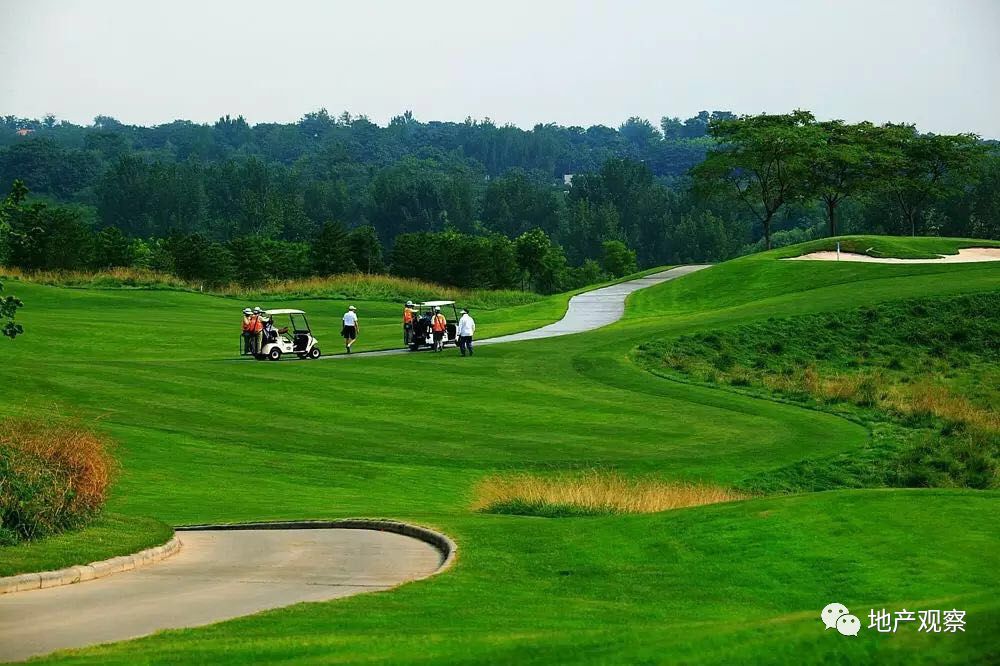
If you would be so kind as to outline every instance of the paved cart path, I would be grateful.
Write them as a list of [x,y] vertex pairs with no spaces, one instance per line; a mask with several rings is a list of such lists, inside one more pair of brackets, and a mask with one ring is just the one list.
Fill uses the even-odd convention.
[[305,601],[320,601],[386,588],[436,572],[444,560],[441,551],[423,541],[389,532],[360,529],[283,529],[230,531],[187,531],[177,533],[183,545],[178,553],[157,564],[73,585],[0,595],[0,661],[20,660],[58,650],[138,637],[163,629],[199,626]]
[[[552,324],[534,330],[491,338],[476,339],[475,345],[479,346],[555,337],[594,330],[615,323],[623,316],[627,297],[633,292],[671,280],[705,268],[711,265],[686,265],[580,294],[571,298],[566,313],[562,319]],[[412,353],[405,349],[387,350],[325,356],[320,359],[350,359],[362,357],[398,355]]]

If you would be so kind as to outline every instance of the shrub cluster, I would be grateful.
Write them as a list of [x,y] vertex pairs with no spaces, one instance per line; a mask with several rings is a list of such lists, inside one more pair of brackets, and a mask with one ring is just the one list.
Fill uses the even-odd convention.
[[9,417],[0,421],[0,543],[8,544],[46,536],[86,523],[100,511],[116,468],[108,440],[73,420],[47,421]]

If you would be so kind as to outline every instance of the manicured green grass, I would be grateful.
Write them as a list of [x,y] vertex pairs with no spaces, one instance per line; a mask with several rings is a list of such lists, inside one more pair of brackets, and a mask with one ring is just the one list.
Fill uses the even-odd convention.
[[936,258],[941,255],[956,254],[960,248],[979,247],[1000,247],[1000,241],[949,238],[892,236],[841,236],[816,240],[780,249],[777,256],[792,257],[819,251],[834,251],[839,241],[841,251],[880,257],[919,259]]
[[[999,265],[901,266],[778,261],[768,253],[733,261],[633,295],[624,321],[593,333],[482,348],[470,360],[452,352],[307,363],[234,363],[237,303],[194,294],[90,292],[18,285],[27,334],[6,348],[0,379],[19,388],[5,408],[72,410],[93,418],[120,442],[123,472],[109,507],[122,514],[154,516],[171,524],[277,518],[389,517],[442,529],[461,549],[454,570],[393,591],[320,604],[301,605],[219,625],[82,651],[79,660],[97,662],[189,661],[574,662],[987,662],[999,626],[996,493],[971,491],[864,490],[769,498],[648,515],[559,518],[491,515],[471,511],[473,488],[482,477],[504,471],[607,470],[728,486],[833,450],[849,455],[872,444],[866,427],[832,414],[656,377],[630,362],[629,351],[648,340],[751,323],[776,315],[837,310],[906,297],[996,290]],[[970,624],[964,635],[864,634],[856,640],[822,631],[818,611],[836,599],[862,615],[871,607],[965,608]],[[344,303],[307,302],[316,329],[333,333]],[[480,316],[480,328],[489,336],[494,325]]]
[[87,563],[133,553],[162,544],[170,539],[174,530],[159,520],[137,516],[105,512],[85,528],[30,542],[0,548],[0,577],[29,572],[53,570],[74,565]]
[[[24,345],[72,357],[152,359],[239,358],[241,310],[249,304],[265,308],[298,308],[306,312],[315,336],[324,355],[344,354],[344,341],[340,334],[342,317],[349,305],[356,305],[362,329],[353,349],[358,352],[402,347],[402,304],[393,302],[325,299],[321,298],[247,301],[174,290],[61,288],[24,281],[8,283],[6,289],[29,304],[19,317],[22,322],[41,321],[43,328],[27,326]],[[544,297],[528,304],[491,308],[470,308],[477,323],[477,339],[495,337],[540,327],[561,319],[572,295],[603,285],[596,286]],[[610,284],[663,270],[662,266],[606,283]],[[78,334],[94,337],[92,341],[78,346]],[[70,310],[75,314],[72,318],[58,316]],[[50,331],[43,327],[50,322],[55,326]]]

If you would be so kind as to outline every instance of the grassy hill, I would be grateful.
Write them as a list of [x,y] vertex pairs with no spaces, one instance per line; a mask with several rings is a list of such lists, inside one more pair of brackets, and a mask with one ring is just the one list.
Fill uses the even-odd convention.
[[[527,471],[541,474],[598,470],[731,487],[806,458],[862,450],[872,442],[868,425],[824,411],[655,376],[633,362],[631,352],[647,341],[753,324],[777,315],[835,312],[904,298],[994,291],[1000,286],[1000,264],[888,265],[778,261],[789,249],[742,258],[633,295],[624,321],[591,334],[483,348],[470,360],[448,353],[310,363],[234,363],[236,303],[198,294],[90,291],[18,284],[29,334],[5,348],[0,380],[18,389],[2,398],[5,410],[70,410],[88,416],[119,441],[123,472],[109,509],[128,516],[150,516],[171,524],[277,518],[389,517],[428,525],[452,535],[462,549],[456,567],[443,575],[389,592],[318,604],[304,604],[195,630],[167,632],[138,641],[78,651],[52,660],[111,663],[146,661],[258,662],[267,660],[433,662],[798,662],[962,663],[990,660],[1000,626],[997,492],[960,489],[863,489],[768,497],[645,515],[544,518],[474,512],[475,484],[488,475]],[[856,640],[822,631],[818,611],[834,600],[845,604],[865,621],[869,608],[960,608],[969,614],[966,634],[925,634],[908,627],[893,635],[864,630]],[[316,328],[333,329],[343,303],[312,301]],[[493,334],[502,323],[480,320],[483,335]]]

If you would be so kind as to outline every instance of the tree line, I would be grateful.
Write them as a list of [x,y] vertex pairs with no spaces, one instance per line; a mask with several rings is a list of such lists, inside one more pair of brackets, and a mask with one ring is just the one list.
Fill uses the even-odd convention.
[[527,289],[548,293],[591,284],[607,277],[616,277],[637,271],[636,254],[620,241],[606,240],[601,247],[601,262],[588,260],[578,267],[569,266],[563,249],[537,227],[512,239],[500,233],[470,234],[453,231],[403,233],[397,237],[388,258],[374,227],[364,226],[348,230],[341,222],[324,223],[310,241],[285,240],[258,235],[238,235],[227,241],[216,241],[200,232],[174,233],[164,237],[130,237],[113,225],[94,230],[71,208],[27,201],[27,187],[18,179],[4,202],[3,216],[0,220],[0,262],[32,271],[102,270],[129,267],[173,274],[180,278],[213,286],[230,283],[257,284],[269,281],[356,272],[373,274],[387,272],[390,265],[396,275],[442,282],[464,288]]
[[[934,205],[952,198],[966,199],[981,176],[995,176],[997,154],[994,147],[991,164],[987,164],[989,148],[973,134],[946,135],[920,134],[913,125],[891,124],[876,126],[868,122],[849,124],[839,120],[818,123],[810,112],[799,111],[789,114],[751,116],[712,122],[709,133],[718,144],[709,151],[704,161],[692,170],[697,185],[706,193],[717,191],[737,199],[762,227],[766,247],[771,248],[771,223],[777,213],[787,204],[821,202],[831,236],[837,235],[838,212],[846,201],[853,200],[896,210],[896,230],[915,235],[926,231]],[[995,214],[990,225],[970,216],[971,230],[994,238],[997,230]],[[995,181],[987,184],[993,197],[997,193]]]
[[346,113],[335,119],[321,109],[294,123],[250,125],[240,116],[204,126],[181,121],[151,128],[128,126],[101,115],[87,128],[47,118],[40,121],[4,117],[0,130],[0,183],[21,179],[33,193],[0,233],[0,261],[35,270],[133,266],[162,270],[207,283],[250,282],[352,271],[390,272],[468,287],[563,289],[639,267],[726,259],[755,248],[837,233],[911,233],[1000,238],[1000,153],[996,145],[969,135],[945,136],[919,133],[913,126],[818,122],[807,112],[739,117],[727,112],[704,112],[685,121],[665,117],[658,126],[634,117],[617,128],[540,125],[529,131],[482,122],[420,123],[407,112],[383,127]]

